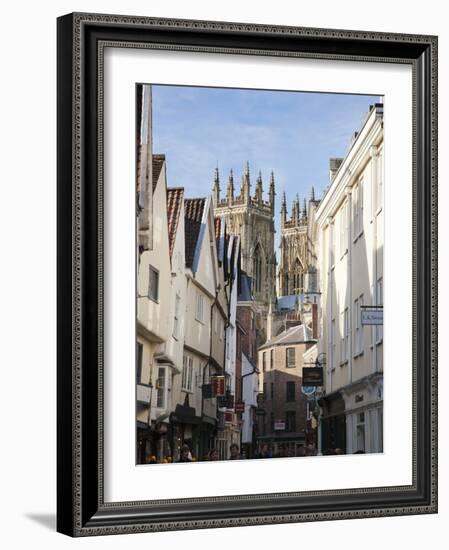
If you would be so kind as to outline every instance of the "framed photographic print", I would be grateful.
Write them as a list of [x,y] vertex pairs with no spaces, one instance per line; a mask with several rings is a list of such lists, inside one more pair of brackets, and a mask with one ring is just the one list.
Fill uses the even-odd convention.
[[437,512],[437,37],[428,36],[89,14],[72,14],[58,18],[58,532],[78,536],[428,513]]

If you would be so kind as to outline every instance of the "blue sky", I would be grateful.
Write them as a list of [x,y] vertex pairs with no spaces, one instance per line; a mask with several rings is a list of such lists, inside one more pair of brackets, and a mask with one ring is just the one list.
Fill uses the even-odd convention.
[[309,197],[311,185],[315,187],[317,198],[324,191],[329,179],[329,158],[345,156],[354,132],[360,128],[370,105],[379,100],[378,96],[252,90],[171,86],[153,86],[153,149],[155,153],[166,153],[168,186],[183,186],[190,197],[211,195],[215,166],[219,168],[222,196],[226,193],[226,184],[230,169],[233,169],[235,186],[238,193],[245,164],[248,160],[253,185],[260,169],[266,194],[270,172],[274,171],[276,187],[276,227],[279,223],[279,214],[282,192],[286,191],[289,214],[292,200],[299,194],[301,200]]

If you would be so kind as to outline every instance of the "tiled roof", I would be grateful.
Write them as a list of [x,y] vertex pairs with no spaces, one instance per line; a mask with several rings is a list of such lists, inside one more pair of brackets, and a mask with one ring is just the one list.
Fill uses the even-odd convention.
[[158,182],[158,181],[163,165],[165,161],[165,154],[153,154],[152,159],[152,180],[153,192]]
[[172,257],[173,251],[179,219],[180,212],[183,199],[184,195],[184,188],[167,188],[167,212],[168,224],[169,246],[170,257]]
[[206,199],[204,198],[196,198],[192,199],[184,199],[185,215],[185,253],[186,267],[192,268],[196,246],[199,235]]
[[262,346],[258,349],[263,349],[277,345],[285,345],[306,342],[313,340],[312,336],[312,332],[310,328],[303,324],[289,328],[288,330],[284,331],[277,336],[268,341]]

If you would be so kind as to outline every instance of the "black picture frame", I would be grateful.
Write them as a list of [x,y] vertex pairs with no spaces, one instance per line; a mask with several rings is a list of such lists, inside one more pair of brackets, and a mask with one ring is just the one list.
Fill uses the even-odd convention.
[[[437,512],[437,37],[429,36],[232,23],[76,13],[60,17],[57,22],[58,36],[57,78],[58,84],[58,163],[57,167],[58,295],[58,402],[57,531],[72,536],[80,536],[277,523],[429,513]],[[205,51],[225,49],[228,55],[245,52],[255,55],[299,55],[312,58],[407,63],[413,68],[413,394],[413,482],[410,486],[274,494],[160,501],[105,503],[103,497],[102,460],[102,391],[102,283],[102,124],[99,108],[102,98],[102,44],[108,42],[123,46],[157,44],[184,49],[199,48]]]

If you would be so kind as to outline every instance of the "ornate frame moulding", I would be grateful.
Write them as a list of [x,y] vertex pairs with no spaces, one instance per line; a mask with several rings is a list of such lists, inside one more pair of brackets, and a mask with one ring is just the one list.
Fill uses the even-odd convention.
[[[76,13],[58,18],[58,513],[57,530],[72,536],[80,536],[355,518],[431,513],[437,512],[437,38],[432,36],[171,19]],[[104,50],[106,46],[220,53],[224,55],[244,55],[409,64],[413,71],[413,304],[413,481],[412,485],[335,490],[178,499],[147,501],[105,503],[103,491],[103,132]]]

